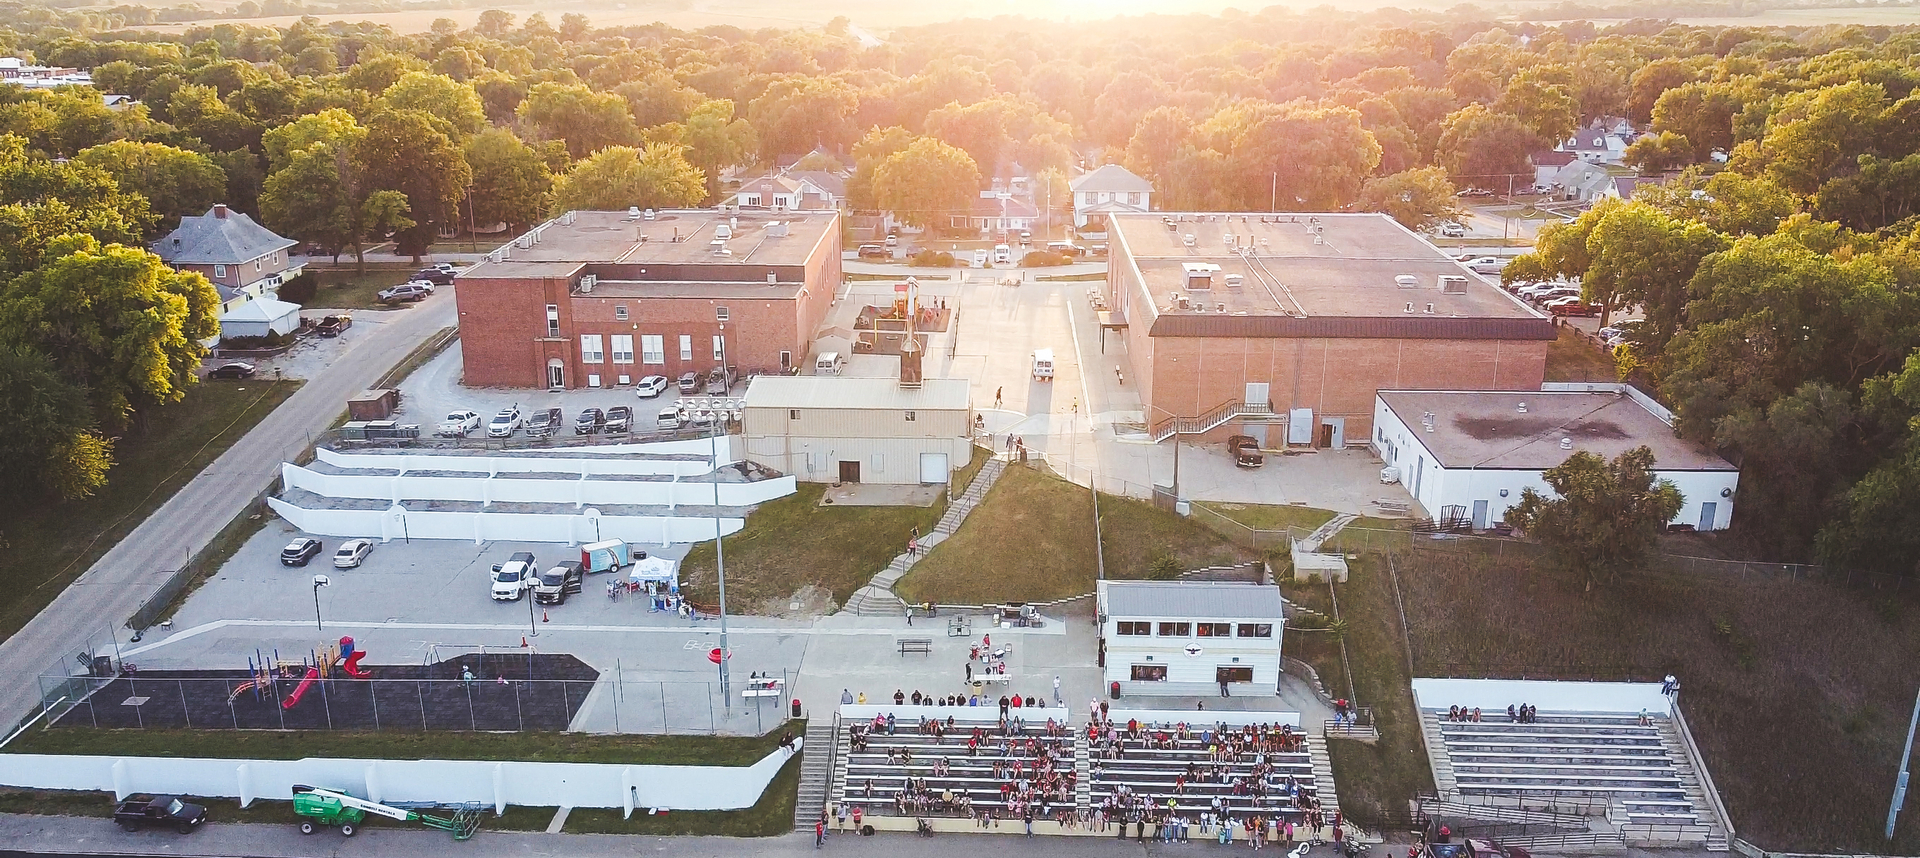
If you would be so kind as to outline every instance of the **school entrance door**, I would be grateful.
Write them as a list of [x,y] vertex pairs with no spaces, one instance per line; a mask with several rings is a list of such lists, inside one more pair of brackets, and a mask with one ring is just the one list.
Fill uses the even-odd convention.
[[843,460],[838,462],[839,481],[843,483],[860,483],[860,462],[856,460],[849,461]]

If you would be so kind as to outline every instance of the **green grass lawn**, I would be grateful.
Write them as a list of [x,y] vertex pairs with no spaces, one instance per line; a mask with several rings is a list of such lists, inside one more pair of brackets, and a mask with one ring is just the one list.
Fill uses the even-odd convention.
[[403,308],[409,305],[382,305],[375,296],[379,291],[407,281],[418,268],[411,266],[383,266],[369,265],[363,273],[349,263],[342,268],[308,268],[320,280],[314,298],[305,305],[313,308],[387,310]]
[[909,603],[980,604],[1008,601],[1047,601],[1091,592],[1096,575],[1091,496],[1088,490],[1033,468],[1010,466],[957,531],[916,564],[894,589]]
[[1558,338],[1549,344],[1545,370],[1545,380],[1559,382],[1589,381],[1604,382],[1618,382],[1619,376],[1611,353],[1597,347],[1574,329],[1569,327],[1560,329]]
[[123,435],[114,447],[115,467],[109,472],[109,484],[92,499],[51,504],[29,490],[9,491],[0,496],[0,637],[17,631],[87,568],[296,389],[298,381],[256,379],[243,381],[211,381],[191,386],[182,402],[149,410],[136,428]]
[[1101,527],[1106,576],[1111,579],[1133,579],[1163,577],[1153,569],[1157,560],[1171,558],[1175,572],[1211,566],[1231,565],[1259,558],[1257,553],[1235,544],[1191,517],[1182,517],[1139,500],[1104,494],[1100,497]]
[[[724,540],[730,610],[763,613],[781,613],[792,596],[811,586],[831,593],[835,604],[843,603],[906,547],[913,528],[927,534],[945,508],[944,499],[931,507],[865,507],[820,505],[826,485],[801,482],[795,494],[759,506],[748,516],[744,529]],[[706,605],[717,601],[714,543],[705,542],[695,546],[682,564],[683,586],[689,598]]]
[[[308,756],[401,759],[498,760],[679,765],[749,765],[776,748],[782,725],[776,724],[768,735],[757,737],[632,735],[601,735],[565,732],[493,733],[489,732],[309,731],[242,731],[158,729],[139,730],[74,727],[29,730],[1,749],[2,753],[91,754],[168,757],[240,757],[264,759],[299,759]],[[794,721],[796,734],[805,724]]]

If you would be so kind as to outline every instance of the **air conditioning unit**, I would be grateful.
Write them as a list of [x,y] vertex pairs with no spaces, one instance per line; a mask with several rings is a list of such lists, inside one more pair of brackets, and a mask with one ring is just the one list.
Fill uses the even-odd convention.
[[597,275],[585,274],[580,277],[578,291],[582,294],[589,294],[597,284]]

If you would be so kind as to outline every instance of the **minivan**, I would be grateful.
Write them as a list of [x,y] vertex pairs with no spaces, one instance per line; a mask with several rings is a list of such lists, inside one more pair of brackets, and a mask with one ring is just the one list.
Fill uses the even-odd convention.
[[1010,246],[1006,244],[997,244],[994,249],[994,262],[997,264],[1011,264],[1013,256]]
[[843,370],[845,363],[845,359],[839,352],[823,352],[816,358],[815,369],[815,375],[839,375]]

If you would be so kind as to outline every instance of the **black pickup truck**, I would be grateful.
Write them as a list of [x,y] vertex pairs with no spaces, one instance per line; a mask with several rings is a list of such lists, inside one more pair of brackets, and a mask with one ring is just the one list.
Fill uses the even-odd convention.
[[113,814],[114,821],[125,831],[135,831],[147,826],[173,827],[182,834],[189,833],[207,821],[207,813],[204,807],[184,801],[174,796],[149,796],[135,795],[117,805]]

